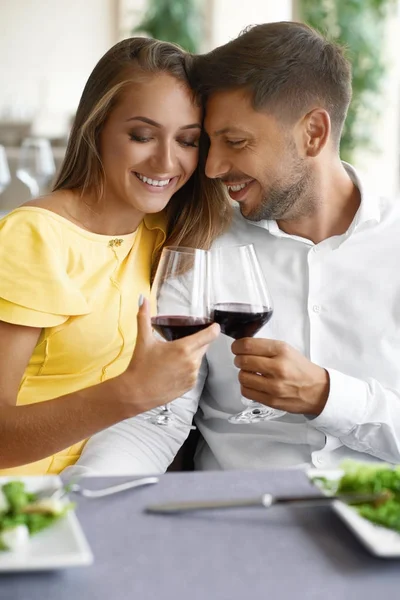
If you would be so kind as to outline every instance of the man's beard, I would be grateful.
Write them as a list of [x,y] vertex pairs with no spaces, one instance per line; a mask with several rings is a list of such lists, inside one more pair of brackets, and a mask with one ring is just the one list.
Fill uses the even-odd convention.
[[311,173],[301,165],[301,172],[299,163],[296,168],[297,174],[292,177],[295,181],[290,184],[285,186],[276,184],[270,188],[264,196],[259,206],[244,216],[247,220],[254,221],[267,220],[294,219],[309,215],[313,212],[314,202],[314,197]]

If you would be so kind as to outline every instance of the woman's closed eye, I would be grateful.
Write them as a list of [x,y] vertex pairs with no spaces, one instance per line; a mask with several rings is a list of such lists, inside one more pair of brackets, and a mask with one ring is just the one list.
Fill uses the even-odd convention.
[[129,137],[131,141],[139,142],[140,143],[144,143],[148,142],[152,139],[151,136],[146,136],[135,134],[129,134]]
[[[135,142],[142,143],[146,143],[151,141],[156,138],[152,137],[154,136],[134,133],[130,133],[129,136],[130,140]],[[180,138],[176,140],[181,146],[185,147],[198,148],[199,144],[199,138]]]
[[190,138],[178,138],[177,140],[180,145],[185,147],[189,147],[198,148],[199,146],[199,139],[198,137],[192,138],[194,137]]

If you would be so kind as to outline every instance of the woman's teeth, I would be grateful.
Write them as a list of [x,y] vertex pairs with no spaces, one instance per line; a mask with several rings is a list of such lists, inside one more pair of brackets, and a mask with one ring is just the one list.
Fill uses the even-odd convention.
[[140,180],[149,185],[157,187],[163,187],[169,184],[171,180],[172,179],[160,180],[152,179],[142,175],[138,173],[136,173],[136,175]]

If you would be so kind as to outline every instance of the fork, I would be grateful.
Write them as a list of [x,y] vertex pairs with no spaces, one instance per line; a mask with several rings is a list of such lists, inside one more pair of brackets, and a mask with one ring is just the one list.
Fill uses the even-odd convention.
[[158,483],[159,479],[158,477],[144,477],[120,484],[109,486],[105,488],[94,490],[87,489],[82,487],[76,481],[71,481],[58,488],[48,488],[38,492],[36,495],[38,500],[45,499],[43,498],[58,500],[70,493],[75,493],[88,498],[100,498],[127,490],[141,487],[153,484]]

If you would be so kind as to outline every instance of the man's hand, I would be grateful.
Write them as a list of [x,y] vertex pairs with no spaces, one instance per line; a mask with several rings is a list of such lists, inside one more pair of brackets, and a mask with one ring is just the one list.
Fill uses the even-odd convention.
[[317,416],[321,413],[327,401],[329,393],[329,375],[327,371],[311,362],[291,346],[281,341],[257,338],[244,338],[233,342],[232,351],[235,356],[234,364],[240,369],[239,378],[241,386],[241,393],[245,397],[277,409],[293,413]]

